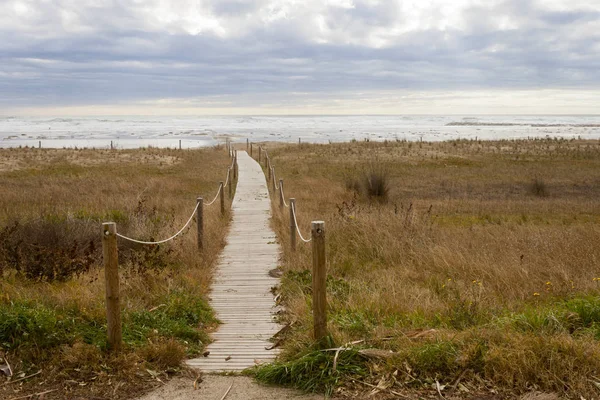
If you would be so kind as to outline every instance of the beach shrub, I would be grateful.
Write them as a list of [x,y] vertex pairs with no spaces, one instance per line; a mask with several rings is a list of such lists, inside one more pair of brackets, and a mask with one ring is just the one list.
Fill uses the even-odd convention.
[[0,230],[0,270],[7,270],[12,269],[29,279],[39,281],[63,281],[86,272],[96,263],[99,256],[99,235],[92,233],[95,227],[89,222],[62,218],[50,217],[37,219],[23,223],[15,221],[7,225]]
[[389,176],[385,168],[380,165],[373,164],[367,167],[360,173],[346,176],[345,181],[345,186],[347,190],[355,192],[357,194],[362,195],[370,200],[375,200],[383,202],[387,201],[390,188],[390,181]]
[[364,175],[364,181],[365,193],[370,199],[374,199],[380,201],[386,201],[388,197],[389,191],[389,179],[388,175],[384,169],[376,167],[371,167]]
[[533,195],[539,197],[546,197],[549,195],[547,186],[543,179],[536,177],[537,178],[533,179],[529,187],[529,192]]

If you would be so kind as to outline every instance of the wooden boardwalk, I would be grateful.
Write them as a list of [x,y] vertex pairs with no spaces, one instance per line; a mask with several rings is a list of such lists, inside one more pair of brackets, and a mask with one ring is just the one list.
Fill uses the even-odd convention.
[[210,303],[222,323],[216,332],[211,335],[214,342],[207,347],[209,356],[188,360],[188,365],[206,372],[240,371],[260,363],[272,361],[277,354],[277,350],[265,350],[273,344],[268,340],[282,327],[274,322],[275,303],[271,288],[279,283],[279,280],[270,276],[269,271],[277,267],[280,250],[276,237],[269,224],[271,207],[265,176],[259,164],[245,152],[238,151],[239,174],[237,187],[232,206],[233,219],[227,243],[217,268],[210,296]]

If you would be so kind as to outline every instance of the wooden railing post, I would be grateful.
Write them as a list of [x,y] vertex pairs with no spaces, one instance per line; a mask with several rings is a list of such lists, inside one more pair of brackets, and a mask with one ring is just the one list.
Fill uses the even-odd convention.
[[222,180],[220,183],[220,201],[221,211],[221,215],[225,215],[225,210],[224,191],[224,183]]
[[294,251],[296,250],[296,228],[294,216],[295,208],[295,198],[291,198],[289,199],[290,205],[289,203],[290,215],[290,238],[291,250]]
[[271,182],[272,180],[272,186],[273,194],[275,194],[276,188],[276,179],[274,170],[274,166],[272,166],[270,167],[271,173],[271,178],[272,176]]
[[327,278],[326,265],[325,236],[325,225],[323,221],[313,221],[311,225],[312,248],[313,260],[312,285],[313,300],[314,336],[315,341],[322,344],[328,334],[327,330],[326,297],[326,276]]
[[267,167],[266,165],[267,173],[267,183],[269,183],[271,179],[271,175],[272,171],[270,167],[269,165],[268,167],[269,162],[268,161],[268,157],[267,159],[267,163],[266,161]]
[[237,181],[239,169],[238,171],[238,157],[237,150],[235,151],[234,166],[234,179]]
[[231,168],[228,168],[227,178],[228,180],[228,193],[229,197],[227,198],[231,199],[232,197],[232,187],[233,187],[232,183],[233,179],[232,177]]
[[182,148],[182,142],[183,141],[179,140],[179,150],[183,149]]
[[197,242],[198,250],[202,251],[203,247],[203,197],[198,197],[197,200]]
[[249,151],[249,141],[248,137],[246,142],[247,146],[247,151]]
[[253,154],[253,143],[250,143],[250,155],[252,158]]
[[280,208],[283,208],[284,204],[283,184],[283,179],[279,179],[279,194],[280,204]]
[[118,256],[116,223],[110,222],[102,224],[102,236],[103,260],[105,272],[106,292],[107,330],[109,348],[113,351],[117,352],[121,350],[122,344],[122,336],[119,295],[120,291],[119,286]]
[[261,162],[262,151],[262,147],[260,146],[259,145],[258,160],[259,165]]

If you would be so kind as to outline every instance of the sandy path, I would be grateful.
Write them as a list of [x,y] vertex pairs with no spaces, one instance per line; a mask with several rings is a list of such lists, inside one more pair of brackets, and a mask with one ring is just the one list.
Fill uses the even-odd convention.
[[229,387],[233,384],[231,390],[225,400],[274,400],[287,399],[310,400],[320,400],[324,398],[322,395],[306,394],[295,390],[277,387],[261,385],[257,383],[249,377],[237,376],[204,375],[196,391],[193,386],[195,379],[182,377],[173,379],[165,385],[146,395],[137,400],[221,400],[223,396],[227,391]]

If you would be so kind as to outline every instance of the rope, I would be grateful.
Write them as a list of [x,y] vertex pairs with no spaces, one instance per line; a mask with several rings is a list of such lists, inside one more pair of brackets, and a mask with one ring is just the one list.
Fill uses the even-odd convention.
[[219,189],[214,199],[209,203],[205,204],[205,206],[209,206],[213,204],[217,199],[222,189],[222,187],[223,186],[219,185]]
[[121,238],[135,243],[150,245],[155,245],[164,243],[169,241],[180,235],[188,226],[193,219],[194,215],[195,215],[199,205],[199,203],[197,203],[192,214],[184,226],[174,235],[168,238],[163,240],[154,242],[142,241],[130,238],[125,236],[118,233],[116,235]]
[[312,239],[312,238],[307,240],[303,237],[298,227],[297,218],[296,220],[295,206],[292,206],[292,212],[294,219],[295,224],[297,232],[301,240],[306,243],[310,242]]
[[274,181],[275,189],[278,190],[279,190],[279,187],[278,182],[275,175],[275,171],[273,167],[272,172],[272,176]]
[[227,187],[229,181],[230,173],[231,168],[228,168],[228,171],[226,180],[223,186],[223,187]]
[[[150,245],[155,245],[164,243],[169,241],[175,238],[181,234],[188,226],[192,220],[198,208],[199,204],[198,202],[192,214],[184,226],[175,234],[167,239],[152,242],[148,241],[143,241],[130,238],[121,234],[117,232],[116,236],[129,241],[136,243]],[[231,168],[233,168],[235,161],[235,157],[232,161],[231,167],[228,168],[228,172],[226,181],[224,185],[220,185],[215,197],[210,203],[206,203],[205,205],[208,206],[212,205],[217,199],[223,188],[226,187],[229,182],[230,172]]]
[[289,208],[289,206],[285,200],[285,195],[283,186],[282,185],[281,190],[282,191],[281,195],[283,198],[283,202],[285,207],[288,208]]

